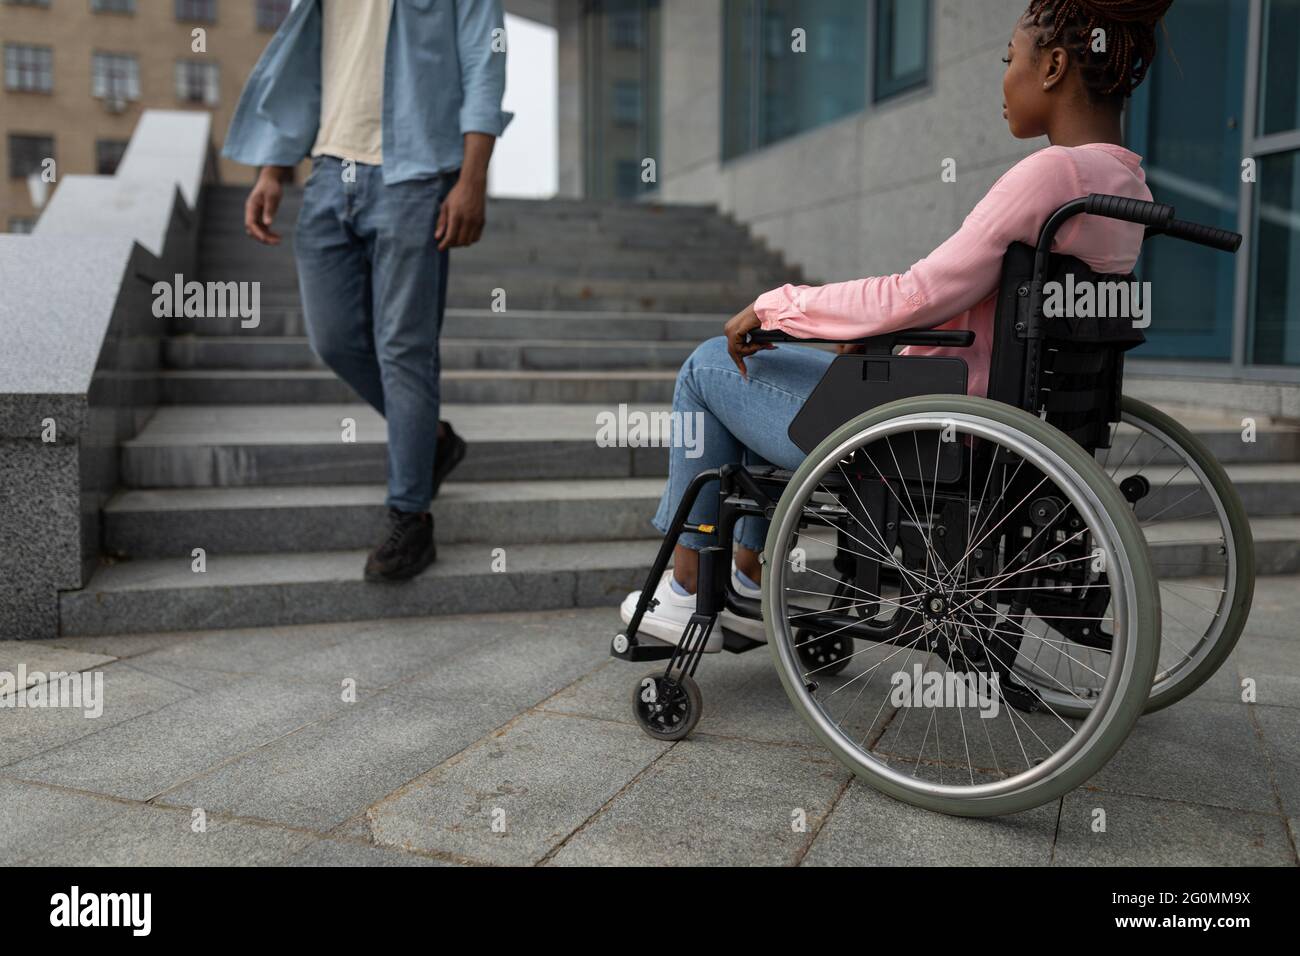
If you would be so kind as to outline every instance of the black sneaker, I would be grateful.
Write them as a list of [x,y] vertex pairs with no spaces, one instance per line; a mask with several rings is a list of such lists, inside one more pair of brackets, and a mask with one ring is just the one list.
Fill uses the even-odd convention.
[[444,435],[438,440],[432,486],[432,498],[437,496],[440,486],[449,474],[465,457],[467,450],[467,443],[455,433],[450,423],[444,421],[440,422],[445,430]]
[[372,582],[405,580],[417,576],[437,558],[432,515],[428,513],[409,513],[390,508],[388,514],[390,529],[387,539],[369,554],[365,567],[365,580]]

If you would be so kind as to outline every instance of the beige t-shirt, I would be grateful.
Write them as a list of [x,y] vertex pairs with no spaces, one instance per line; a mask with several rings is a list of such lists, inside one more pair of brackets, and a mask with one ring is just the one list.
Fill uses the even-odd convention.
[[323,0],[322,71],[322,96],[318,136],[311,152],[312,156],[327,155],[373,165],[382,164],[382,109],[385,50],[392,0]]

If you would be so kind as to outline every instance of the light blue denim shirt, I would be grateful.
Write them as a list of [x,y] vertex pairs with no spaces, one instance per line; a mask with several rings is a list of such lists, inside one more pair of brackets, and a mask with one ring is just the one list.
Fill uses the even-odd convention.
[[[499,137],[512,117],[500,108],[505,84],[504,20],[500,0],[393,0],[385,53],[382,126],[383,178],[387,185],[459,169],[463,159],[463,134],[476,131]],[[320,120],[322,0],[301,0],[292,9],[255,66],[242,93],[225,140],[223,155],[243,164],[290,166],[305,158],[314,144]]]

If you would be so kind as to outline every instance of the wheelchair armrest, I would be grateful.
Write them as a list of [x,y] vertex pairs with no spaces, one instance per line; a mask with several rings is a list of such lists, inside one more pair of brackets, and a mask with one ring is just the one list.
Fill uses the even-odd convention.
[[922,330],[905,330],[872,337],[844,339],[816,338],[799,338],[780,331],[756,331],[749,334],[749,342],[763,344],[842,344],[865,345],[872,351],[891,352],[896,346],[922,346],[960,348],[970,347],[975,342],[975,332],[968,330]]

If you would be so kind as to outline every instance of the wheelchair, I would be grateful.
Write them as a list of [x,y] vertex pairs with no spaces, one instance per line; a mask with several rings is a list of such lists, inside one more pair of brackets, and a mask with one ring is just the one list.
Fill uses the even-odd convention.
[[[1043,308],[1055,282],[1113,292],[1136,277],[1099,275],[1078,259],[1050,251],[1061,225],[1084,213],[1144,225],[1147,239],[1164,235],[1236,253],[1240,235],[1177,219],[1170,205],[1095,194],[1069,202],[1047,219],[1034,246],[1017,242],[1004,256],[995,317],[987,399],[966,395],[966,362],[956,357],[894,354],[899,346],[970,347],[973,331],[911,330],[851,341],[862,350],[835,358],[788,430],[807,459],[794,471],[736,464],[697,475],[677,510],[628,625],[613,640],[611,654],[621,660],[667,662],[633,686],[633,715],[646,734],[670,742],[687,737],[700,719],[703,698],[695,676],[721,611],[763,621],[766,641],[790,703],[838,760],[868,784],[909,804],[962,817],[1016,813],[1046,803],[1085,783],[1117,751],[1141,714],[1168,706],[1200,687],[1229,655],[1244,627],[1253,594],[1254,552],[1249,521],[1234,487],[1213,455],[1178,420],[1121,393],[1125,353],[1145,339],[1131,318]],[[704,533],[695,610],[677,645],[636,633],[681,532]],[[729,575],[734,528],[742,518],[767,519],[761,602],[737,593]],[[705,490],[718,496],[717,525],[690,524],[691,509]],[[723,649],[740,654],[763,643],[723,629]],[[751,341],[830,345],[774,332],[754,332]]]

